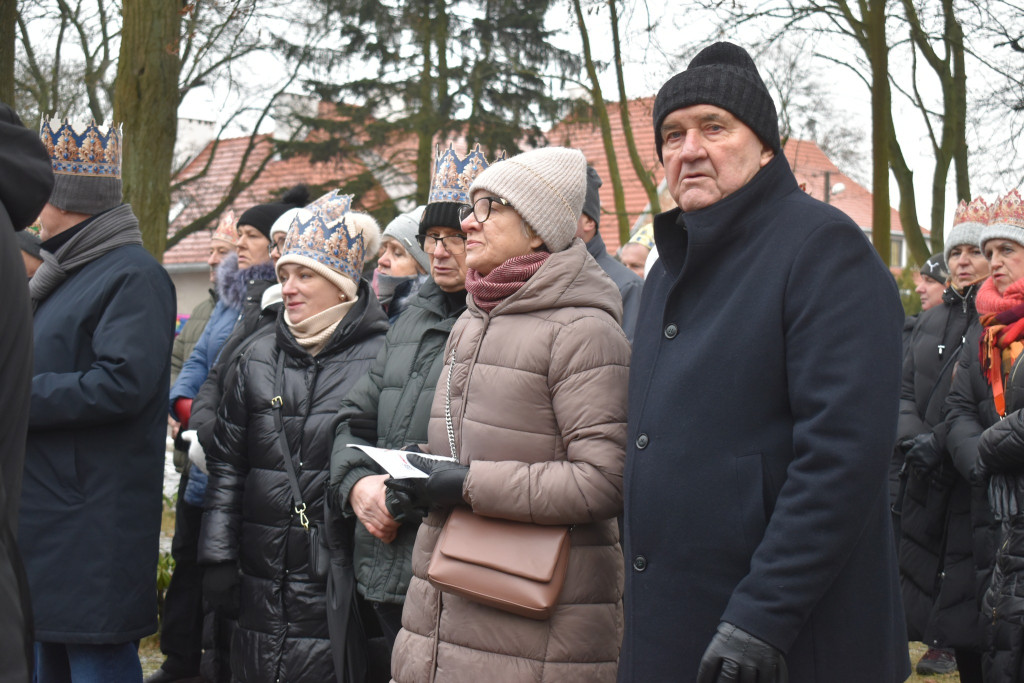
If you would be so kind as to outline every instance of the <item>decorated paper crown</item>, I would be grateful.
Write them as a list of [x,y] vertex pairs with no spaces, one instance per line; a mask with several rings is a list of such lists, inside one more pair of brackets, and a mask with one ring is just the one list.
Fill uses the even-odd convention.
[[236,245],[238,233],[236,219],[233,210],[229,209],[221,216],[217,226],[212,235],[211,239],[221,240],[229,243],[233,246]]
[[[428,204],[440,202],[448,202],[464,204],[469,202],[469,188],[477,176],[489,166],[489,165],[478,143],[465,158],[460,158],[450,141],[448,148],[442,152],[438,146],[434,173],[428,198]],[[492,163],[496,163],[505,159],[507,155],[502,150]]]
[[358,283],[361,276],[365,252],[363,235],[360,231],[352,237],[345,215],[334,221],[327,221],[324,215],[316,212],[301,212],[295,217],[287,234],[280,263],[289,255],[308,258],[322,265],[337,271]]
[[65,118],[57,130],[53,131],[49,121],[43,121],[40,132],[40,138],[51,159],[53,172],[57,174],[117,179],[121,178],[121,134],[119,128],[110,126],[105,135],[93,120],[80,135],[72,127]]
[[304,207],[310,211],[321,214],[325,217],[327,224],[339,219],[346,213],[351,210],[352,201],[354,200],[354,195],[348,194],[340,194],[340,190],[336,189],[320,197],[310,204]]
[[980,195],[973,200],[969,204],[963,200],[960,201],[955,211],[953,223],[954,226],[965,223],[976,223],[984,225],[988,223],[990,214],[992,209]]
[[1014,226],[1020,228],[1024,228],[1024,206],[1020,195],[1016,189],[1014,189],[1002,197],[991,207],[991,211],[988,222],[991,226],[997,224]]

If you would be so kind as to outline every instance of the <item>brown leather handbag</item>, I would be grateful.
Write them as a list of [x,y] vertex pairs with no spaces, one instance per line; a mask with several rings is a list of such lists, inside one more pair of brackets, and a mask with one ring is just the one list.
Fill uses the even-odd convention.
[[[453,509],[445,523],[432,554],[428,569],[428,579],[434,587],[524,617],[540,620],[548,619],[558,602],[565,579],[570,549],[570,527],[565,525],[541,525],[481,516],[462,506]],[[457,458],[450,409],[450,386],[455,354],[452,350],[447,381],[445,418],[452,455]]]

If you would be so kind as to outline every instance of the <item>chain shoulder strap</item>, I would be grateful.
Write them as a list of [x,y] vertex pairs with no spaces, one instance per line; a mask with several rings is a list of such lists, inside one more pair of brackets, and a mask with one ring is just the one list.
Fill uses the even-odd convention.
[[458,462],[451,411],[451,382],[456,356],[456,351],[453,347],[449,360],[450,361],[446,384],[445,420],[448,438],[452,457]]

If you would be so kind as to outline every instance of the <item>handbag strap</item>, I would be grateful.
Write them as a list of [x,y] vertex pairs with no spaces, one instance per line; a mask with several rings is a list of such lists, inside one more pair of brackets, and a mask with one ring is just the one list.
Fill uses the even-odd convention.
[[291,454],[283,427],[281,415],[281,410],[283,406],[283,380],[284,352],[279,350],[275,369],[274,386],[275,395],[270,401],[276,429],[285,464],[285,469],[288,476],[289,484],[292,491],[292,503],[294,512],[298,515],[300,523],[305,531],[309,533],[309,520],[305,513],[306,506],[302,499],[301,491],[297,479]]
[[450,360],[449,369],[447,374],[446,387],[445,415],[446,427],[452,458],[458,461],[456,449],[451,410],[451,380],[457,351],[453,348],[450,355]]

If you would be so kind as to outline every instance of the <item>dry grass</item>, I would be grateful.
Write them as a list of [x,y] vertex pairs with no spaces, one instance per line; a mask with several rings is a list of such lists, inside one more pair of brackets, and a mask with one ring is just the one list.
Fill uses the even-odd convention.
[[[912,675],[907,679],[908,683],[959,683],[960,679],[959,674],[955,673],[943,675],[938,675],[920,676],[913,672]],[[927,648],[923,643],[917,642],[911,642],[909,647],[912,669],[916,666],[917,663],[927,650]]]

